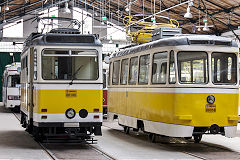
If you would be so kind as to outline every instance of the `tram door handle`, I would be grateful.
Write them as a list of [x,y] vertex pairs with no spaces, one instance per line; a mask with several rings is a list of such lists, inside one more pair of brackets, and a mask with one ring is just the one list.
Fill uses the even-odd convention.
[[126,91],[126,97],[128,97],[128,91]]

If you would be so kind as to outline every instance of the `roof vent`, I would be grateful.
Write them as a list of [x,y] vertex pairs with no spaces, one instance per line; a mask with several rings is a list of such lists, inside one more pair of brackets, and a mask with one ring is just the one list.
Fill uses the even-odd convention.
[[58,29],[53,29],[49,32],[51,33],[64,34],[80,34],[79,30],[78,29],[66,28],[56,28]]
[[152,40],[154,41],[160,39],[172,37],[178,34],[181,34],[182,33],[182,29],[180,28],[161,28],[154,30],[152,33]]

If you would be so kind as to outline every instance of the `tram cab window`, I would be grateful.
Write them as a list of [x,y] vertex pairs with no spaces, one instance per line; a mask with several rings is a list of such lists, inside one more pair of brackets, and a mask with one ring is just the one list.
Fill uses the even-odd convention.
[[162,52],[160,53],[155,53],[153,56],[152,78],[152,83],[155,84],[164,84],[166,83],[166,79],[167,63],[167,57],[168,53],[166,52]]
[[207,64],[207,53],[203,52],[179,52],[178,55],[178,60],[179,78],[181,83],[207,83],[208,79]]
[[130,59],[129,75],[129,79],[128,83],[133,85],[136,84],[137,80],[138,66],[138,57],[134,57]]
[[114,62],[113,63],[113,68],[112,79],[112,83],[113,85],[117,85],[119,82],[119,75],[120,65],[120,61],[119,60]]
[[120,81],[121,85],[126,85],[127,84],[128,72],[128,59],[123,59],[121,63],[121,72]]
[[61,51],[53,50],[45,50],[43,55],[42,56],[42,76],[44,80],[74,80],[94,80],[98,79],[98,58],[97,54],[93,50],[90,54],[90,51],[73,51],[80,53],[73,56],[72,55],[68,53],[72,53],[73,52],[59,50]]
[[139,67],[140,65],[139,72],[139,84],[148,84],[148,77],[149,77],[148,75],[149,71],[150,59],[150,55],[143,55],[145,56],[140,56],[140,63]]
[[19,87],[20,85],[20,76],[18,75],[11,75],[13,76],[8,76],[8,87]]
[[236,54],[232,53],[212,53],[212,79],[214,84],[233,84],[237,83],[237,59]]

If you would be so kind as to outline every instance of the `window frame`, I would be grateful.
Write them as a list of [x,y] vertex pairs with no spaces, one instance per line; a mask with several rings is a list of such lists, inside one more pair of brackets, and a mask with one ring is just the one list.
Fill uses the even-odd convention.
[[[177,74],[178,76],[177,71],[178,73],[176,66],[177,66],[176,63],[177,65],[176,61],[177,61],[175,58],[175,52],[172,50],[171,50],[168,55],[168,84],[176,84],[177,82]],[[175,77],[175,82],[171,82],[170,79],[170,67],[171,53],[173,54],[174,63]]]
[[[238,64],[239,66],[238,61],[238,55],[237,57],[236,53],[232,52],[211,52],[210,56],[211,58],[211,73],[212,81],[211,79],[212,83],[212,84],[217,85],[234,85],[238,84]],[[212,54],[214,54],[215,53],[230,54],[234,54],[236,57],[236,64],[237,62],[236,67],[236,79],[235,83],[214,83],[213,71],[212,64],[213,66],[212,61]],[[221,73],[221,69],[220,67],[220,71]],[[233,59],[232,60],[233,62]],[[228,68],[227,69],[228,71]],[[231,76],[232,78],[232,75]]]
[[[178,71],[177,69],[178,75],[178,82],[181,84],[187,84],[185,85],[191,84],[189,85],[193,84],[196,84],[205,85],[209,83],[210,82],[209,79],[209,67],[210,69],[209,64],[209,59],[208,52],[204,51],[187,51],[181,50],[183,51],[178,51],[177,54],[177,63]],[[198,52],[205,53],[207,58],[207,62],[204,62],[207,64],[206,69],[204,64],[204,68],[207,70],[205,71],[204,72],[204,73],[206,77],[206,82],[200,83],[191,83],[193,82],[189,83],[185,82],[181,82],[180,70],[179,61],[180,63],[178,56],[179,52],[180,53],[182,52],[186,52],[184,53],[189,52]],[[194,60],[191,60],[191,64],[192,66],[192,61]],[[193,68],[191,68],[191,72],[192,72]],[[198,59],[193,59],[196,60],[200,60]],[[193,73],[191,73],[192,74],[193,76]]]
[[[143,54],[145,55],[141,55],[139,56],[138,65],[138,72],[137,83],[140,85],[148,85],[149,83],[149,76],[151,65],[151,54]],[[149,65],[148,72],[148,76],[147,76],[148,78],[147,81],[148,79],[147,83],[141,83],[139,82],[140,70],[140,61],[141,57],[145,57],[143,56],[149,56]]]
[[97,81],[99,79],[100,75],[101,72],[102,74],[102,71],[100,71],[100,65],[99,54],[98,50],[94,49],[80,49],[64,48],[59,48],[61,49],[53,48],[46,48],[42,49],[40,58],[41,60],[41,66],[40,64],[41,72],[41,78],[42,80],[51,81],[71,81],[71,79],[44,79],[43,76],[43,56],[50,57],[93,57],[95,56],[72,55],[55,54],[50,54],[52,55],[48,54],[44,55],[44,51],[46,50],[63,51],[68,50],[68,53],[72,53],[70,52],[78,50],[87,51],[94,51],[96,52],[96,56],[94,57],[97,57],[97,74],[96,79],[72,79],[75,81]]
[[[123,85],[128,85],[128,80],[129,72],[129,68],[130,58],[125,58],[121,60],[120,68],[121,70],[120,71],[120,75],[119,80],[120,78],[120,83],[118,84]],[[128,73],[127,74],[126,84],[122,84],[122,64],[124,63],[121,63],[125,60],[127,60],[128,64],[126,65],[128,65],[127,70]]]
[[[111,81],[112,85],[119,85],[119,83],[120,75],[119,77],[120,73],[121,63],[120,62],[122,61],[118,60],[116,60],[112,62],[112,75],[111,79],[112,77]],[[118,75],[118,82],[116,84],[113,82],[113,78],[114,66],[114,62],[119,62],[119,67],[118,72],[119,70]]]
[[[153,53],[152,57],[152,61],[151,76],[151,84],[154,85],[158,85],[167,84],[167,77],[168,75],[167,70],[168,66],[167,68],[168,64],[168,51],[160,51],[162,52],[157,52]],[[166,72],[165,83],[153,83],[153,71],[154,57],[155,54],[159,54],[160,53],[167,53],[167,57],[166,64],[167,62],[166,68]],[[163,64],[162,62],[160,67],[162,67],[162,63]]]
[[[139,56],[133,56],[135,57],[130,57],[129,59],[129,63],[128,76],[128,85],[138,85],[138,72],[139,68],[138,70],[139,66]],[[130,83],[130,69],[131,59],[135,59],[133,58],[137,58],[137,68],[138,66],[137,71],[137,78],[135,82],[136,83]]]

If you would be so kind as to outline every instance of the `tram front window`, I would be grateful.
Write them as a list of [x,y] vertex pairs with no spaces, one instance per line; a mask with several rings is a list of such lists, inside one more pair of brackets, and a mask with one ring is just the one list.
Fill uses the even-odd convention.
[[207,53],[203,52],[179,52],[178,55],[178,70],[180,83],[190,83],[194,84],[201,83],[207,83],[208,79],[208,68],[207,57]]
[[13,76],[8,76],[8,87],[19,87],[20,85],[20,76],[18,75],[11,75]]
[[237,58],[236,54],[232,53],[212,53],[212,80],[214,84],[236,84],[237,82]]
[[44,50],[44,52],[42,56],[42,76],[44,80],[94,80],[98,79],[98,59],[97,55],[95,51],[66,51],[58,50],[60,51],[54,50]]

